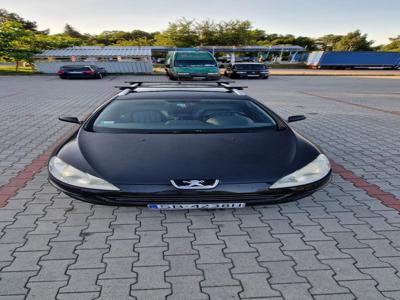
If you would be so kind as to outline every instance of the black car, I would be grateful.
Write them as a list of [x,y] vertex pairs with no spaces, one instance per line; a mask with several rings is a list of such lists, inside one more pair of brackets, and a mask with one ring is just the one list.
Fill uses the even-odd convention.
[[93,65],[65,65],[67,66],[62,66],[58,72],[56,73],[58,74],[60,78],[64,79],[77,78],[93,78],[102,79],[107,73],[105,69],[104,68]]
[[286,122],[267,107],[240,91],[241,87],[234,87],[222,82],[211,84],[187,84],[183,82],[163,84],[149,83],[134,83],[94,111],[85,121],[80,121],[75,117],[60,117],[60,120],[80,124],[78,131],[53,153],[49,162],[49,180],[58,189],[75,198],[94,203],[126,205],[146,205],[150,208],[159,209],[216,208],[239,208],[249,204],[257,204],[293,200],[309,195],[329,182],[331,171],[329,160],[315,145],[289,126],[288,122],[303,120],[304,116],[291,116]]
[[269,77],[269,69],[265,64],[259,63],[235,63],[233,64],[229,64],[226,68],[224,75],[231,78],[259,78],[268,79]]

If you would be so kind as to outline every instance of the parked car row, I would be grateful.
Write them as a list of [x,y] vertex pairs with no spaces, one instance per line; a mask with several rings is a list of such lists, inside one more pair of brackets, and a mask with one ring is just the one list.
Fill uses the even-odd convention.
[[[198,79],[209,80],[217,80],[221,78],[219,67],[215,58],[210,52],[204,51],[172,51],[168,53],[165,64],[165,70],[168,77],[172,80]],[[269,79],[269,69],[265,64],[253,62],[237,62],[228,64],[225,70],[224,75],[230,78],[256,78]],[[66,65],[61,67],[57,73],[61,79],[82,78],[93,78],[102,79],[107,73],[104,68],[93,65]]]
[[[165,70],[168,76],[171,80],[194,79],[217,80],[221,77],[217,61],[212,54],[206,51],[173,51],[168,53],[165,66]],[[237,62],[235,63],[230,63],[225,70],[224,75],[231,78],[256,78],[269,79],[269,69],[265,64],[253,62]]]

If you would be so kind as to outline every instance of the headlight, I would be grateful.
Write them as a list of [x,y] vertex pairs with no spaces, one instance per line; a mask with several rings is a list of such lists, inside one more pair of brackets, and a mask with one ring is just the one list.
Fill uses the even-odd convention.
[[331,168],[328,158],[324,154],[320,154],[316,159],[302,168],[280,179],[270,186],[270,189],[286,188],[299,186],[311,183],[319,180],[325,177],[329,173]]
[[65,183],[75,186],[92,189],[105,190],[113,191],[117,191],[120,189],[102,179],[81,171],[66,163],[57,157],[52,157],[49,163],[49,172],[57,179]]
[[211,73],[208,73],[208,75],[219,75],[219,73],[215,72]]

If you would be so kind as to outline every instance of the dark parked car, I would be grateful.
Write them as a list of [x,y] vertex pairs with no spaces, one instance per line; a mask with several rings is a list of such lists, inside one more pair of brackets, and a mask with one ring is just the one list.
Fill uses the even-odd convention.
[[331,172],[329,160],[316,146],[287,124],[306,118],[300,115],[291,117],[286,121],[261,103],[241,92],[241,87],[234,87],[221,82],[210,84],[154,83],[134,83],[94,111],[86,120],[80,121],[75,117],[60,117],[60,120],[79,124],[79,129],[53,153],[49,162],[49,180],[58,189],[75,198],[94,203],[126,205],[145,205],[154,209],[229,208],[239,208],[249,204],[257,204],[298,199],[311,194],[329,181]]
[[64,79],[75,78],[93,78],[102,79],[107,73],[105,69],[104,68],[93,65],[65,65],[67,66],[62,66],[58,72],[57,72],[60,78]]
[[268,79],[269,77],[269,69],[265,64],[259,63],[236,63],[234,64],[229,64],[226,69],[224,75],[231,78],[259,78]]

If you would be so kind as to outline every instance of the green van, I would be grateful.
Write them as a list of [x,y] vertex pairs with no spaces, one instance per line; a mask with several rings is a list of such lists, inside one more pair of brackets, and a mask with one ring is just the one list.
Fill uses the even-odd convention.
[[202,51],[170,51],[167,55],[165,67],[167,74],[171,80],[190,79],[195,79],[216,80],[220,79],[220,75],[218,66],[216,60],[210,52]]

